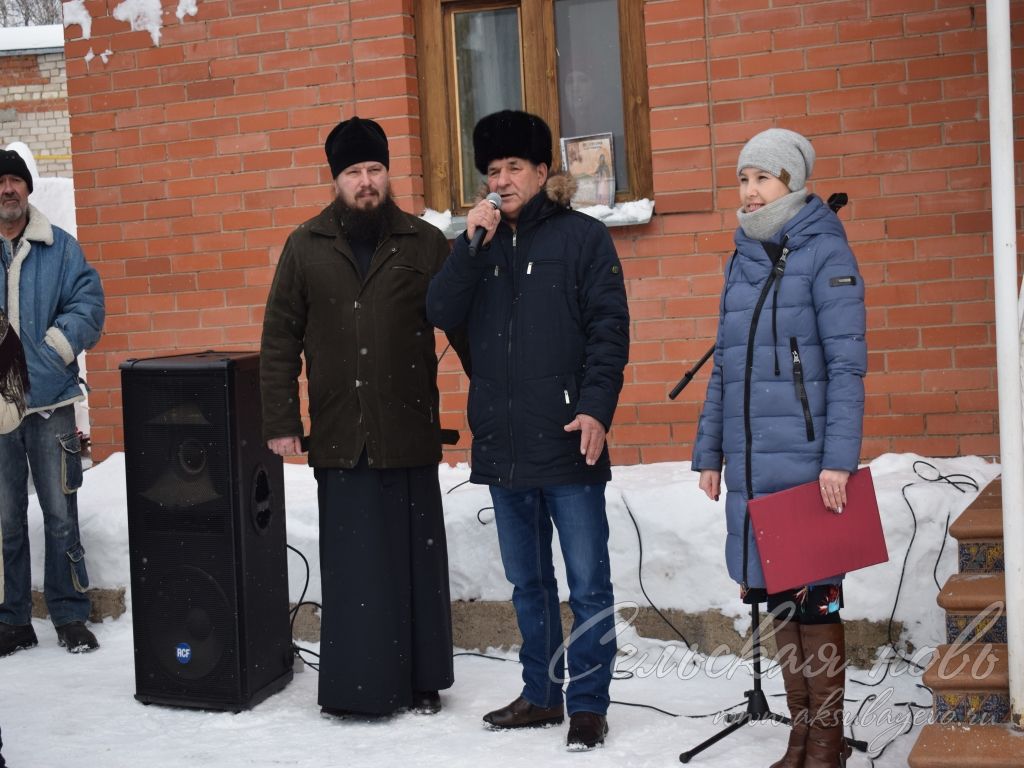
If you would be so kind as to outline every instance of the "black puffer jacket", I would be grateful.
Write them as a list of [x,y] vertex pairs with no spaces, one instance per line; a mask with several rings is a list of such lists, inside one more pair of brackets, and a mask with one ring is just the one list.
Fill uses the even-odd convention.
[[437,228],[394,207],[389,214],[387,235],[377,248],[365,279],[361,279],[354,254],[342,233],[333,204],[290,234],[281,256],[267,303],[261,346],[261,380],[264,439],[301,435],[298,381],[303,354],[308,376],[310,421],[309,464],[315,467],[353,468],[365,447],[372,468],[420,466],[439,462],[441,454],[434,332],[425,315],[425,297],[430,278],[439,270],[449,251],[447,240]]
[[468,410],[473,439],[471,481],[517,488],[610,480],[610,464],[606,447],[596,466],[587,466],[580,452],[580,433],[562,429],[581,413],[597,418],[607,429],[611,425],[628,357],[629,318],[621,265],[606,227],[600,221],[568,209],[570,189],[563,176],[556,176],[522,208],[516,231],[502,221],[491,243],[471,260],[466,237],[457,237],[451,256],[431,283],[426,305],[429,322],[447,331],[467,324],[472,372]]

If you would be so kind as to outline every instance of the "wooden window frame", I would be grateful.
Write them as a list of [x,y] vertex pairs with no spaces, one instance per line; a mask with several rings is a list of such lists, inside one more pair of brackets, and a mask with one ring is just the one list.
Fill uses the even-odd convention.
[[[461,213],[467,210],[457,204],[459,161],[454,140],[455,106],[451,87],[451,68],[447,48],[451,39],[445,28],[445,6],[467,9],[489,7],[486,2],[467,0],[414,0],[425,196],[427,207]],[[644,0],[618,0],[624,129],[629,186],[616,194],[616,201],[653,197],[653,173],[651,160],[650,115],[647,84],[646,44],[644,34]],[[560,130],[557,73],[554,14],[554,0],[519,0],[524,101],[526,110],[541,116],[553,131],[553,166],[560,167],[559,142]],[[504,0],[494,7],[514,4]]]

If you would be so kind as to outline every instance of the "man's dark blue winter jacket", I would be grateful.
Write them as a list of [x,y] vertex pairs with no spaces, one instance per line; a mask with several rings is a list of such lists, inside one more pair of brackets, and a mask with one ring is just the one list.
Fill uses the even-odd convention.
[[516,231],[503,222],[489,245],[470,258],[467,238],[459,236],[445,265],[432,281],[427,298],[428,321],[447,332],[465,324],[470,346],[471,374],[468,415],[473,436],[471,481],[514,488],[607,481],[611,478],[607,446],[596,466],[587,466],[580,452],[580,433],[563,431],[577,414],[588,414],[610,428],[628,358],[629,318],[621,266],[606,226],[597,220],[568,208],[568,188],[557,175],[522,208]]

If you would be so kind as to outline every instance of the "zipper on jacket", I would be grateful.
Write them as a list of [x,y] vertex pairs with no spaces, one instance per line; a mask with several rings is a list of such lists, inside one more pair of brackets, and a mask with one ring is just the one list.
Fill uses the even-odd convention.
[[[768,294],[778,276],[774,269],[769,274],[754,309],[748,336],[744,382],[744,411],[745,453],[745,484],[748,501],[753,498],[752,475],[751,461],[752,457],[752,430],[750,418],[750,405],[755,336],[759,318]],[[748,589],[747,574],[749,558],[749,530],[750,526],[749,509],[745,510],[744,527],[742,574],[741,588],[745,591]]]
[[805,423],[806,433],[808,442],[814,441],[814,428],[803,376],[802,363],[796,337],[790,337],[790,348],[793,370],[793,374],[796,391],[802,406]]
[[513,331],[517,300],[518,275],[516,267],[516,254],[517,232],[513,231],[511,240],[512,246],[511,272],[512,278],[512,296],[506,338],[506,346],[508,381],[507,413],[510,455],[510,465],[508,481],[512,481],[515,475],[516,458],[515,453],[513,407],[513,394],[514,378],[512,374],[513,362]]
[[788,234],[783,239],[781,244],[782,248],[779,258],[774,267],[774,273],[776,277],[773,296],[772,321],[774,372],[775,376],[780,376],[780,371],[777,351],[778,339],[776,314],[777,316],[778,297],[781,280],[783,276],[788,258],[789,250],[785,245],[788,240]]

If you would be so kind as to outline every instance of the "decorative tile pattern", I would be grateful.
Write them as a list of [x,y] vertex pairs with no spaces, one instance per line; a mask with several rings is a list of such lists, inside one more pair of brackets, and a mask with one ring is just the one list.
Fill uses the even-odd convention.
[[[982,642],[999,643],[1007,643],[1007,628],[1005,614],[994,621],[990,619],[979,623],[968,630],[968,626],[977,618],[973,615],[951,614],[946,614],[946,629],[947,643],[954,644],[959,638],[961,642],[974,639]],[[976,633],[981,629],[987,630],[981,636]]]
[[988,573],[1004,571],[1004,549],[1002,541],[996,542],[976,542],[960,543],[958,548],[959,572],[964,573],[984,572]]
[[974,692],[970,693],[948,693],[935,695],[933,711],[937,722],[949,723],[986,724],[1008,722],[1010,718],[1010,702],[1008,694],[988,692]]

